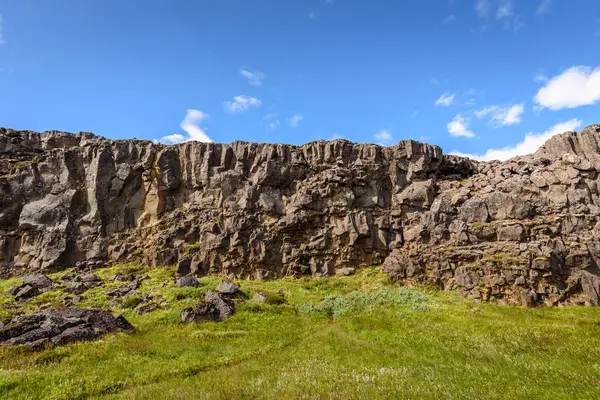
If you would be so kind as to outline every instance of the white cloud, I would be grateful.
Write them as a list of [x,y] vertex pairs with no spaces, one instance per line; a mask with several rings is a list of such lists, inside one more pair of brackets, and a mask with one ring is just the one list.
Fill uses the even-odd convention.
[[279,118],[278,120],[277,118],[277,114],[275,113],[270,113],[265,115],[263,118],[266,121],[268,121],[268,126],[271,130],[275,130],[280,124]]
[[316,20],[318,17],[318,13],[312,11],[308,13],[308,18],[314,20]]
[[524,140],[512,147],[508,146],[501,149],[488,149],[484,155],[462,153],[458,151],[452,151],[451,154],[462,156],[481,161],[485,161],[498,160],[503,161],[517,156],[530,154],[535,152],[541,146],[550,138],[555,135],[569,131],[573,131],[582,126],[582,120],[573,119],[568,121],[557,124],[546,131],[542,133],[530,133],[526,134]]
[[457,137],[461,137],[472,138],[476,135],[471,131],[470,131],[468,126],[468,122],[461,114],[457,114],[452,121],[447,124],[447,129],[451,136]]
[[551,7],[552,0],[542,0],[540,4],[538,6],[536,12],[537,15],[540,15],[549,12]]
[[303,116],[299,114],[296,114],[291,117],[289,121],[289,124],[292,128],[296,128],[300,122],[302,119],[303,121]]
[[443,24],[447,24],[456,21],[456,17],[453,15],[449,15],[444,19]]
[[590,105],[600,101],[600,67],[593,69],[583,66],[574,66],[561,74],[550,79],[545,86],[540,89],[535,97],[535,102],[542,107],[554,110],[558,110],[566,108],[576,108],[581,106]]
[[253,85],[258,86],[262,85],[263,81],[266,77],[264,73],[256,71],[257,72],[253,72],[246,70],[241,70],[239,71],[240,75],[246,79],[250,85]]
[[208,114],[195,109],[188,109],[186,116],[179,126],[187,133],[187,137],[181,134],[174,134],[162,137],[159,142],[167,144],[172,144],[181,143],[187,141],[214,142],[204,131],[199,125],[204,119],[208,118]]
[[386,129],[382,129],[373,136],[377,140],[377,144],[383,146],[387,146],[393,143],[393,138],[389,131],[385,130]]
[[160,139],[159,142],[166,144],[175,144],[184,142],[186,139],[185,135],[179,134],[174,134],[166,136],[165,136]]
[[263,104],[258,98],[244,95],[235,96],[232,101],[228,101],[224,102],[224,107],[225,111],[232,114],[242,112],[247,110],[251,107],[259,107]]
[[496,14],[496,19],[510,18],[514,16],[513,4],[511,0],[505,0],[498,8]]
[[475,9],[478,15],[483,18],[488,16],[490,12],[491,8],[491,6],[488,0],[477,0],[475,4]]
[[508,106],[497,106],[499,105],[489,106],[475,112],[475,116],[480,119],[490,116],[490,123],[498,127],[513,125],[521,122],[521,115],[525,112],[524,103]]
[[548,77],[542,74],[539,74],[534,77],[534,81],[540,83],[540,82],[543,83],[547,82],[549,80]]
[[435,105],[436,106],[442,106],[444,107],[449,106],[453,104],[455,99],[455,94],[453,93],[446,93],[448,92],[444,93],[436,100]]
[[3,36],[3,19],[1,15],[0,16],[0,45],[4,44],[6,43]]

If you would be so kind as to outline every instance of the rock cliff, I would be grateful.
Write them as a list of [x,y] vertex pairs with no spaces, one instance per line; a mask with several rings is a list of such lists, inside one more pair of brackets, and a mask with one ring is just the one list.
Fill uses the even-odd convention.
[[214,273],[261,279],[308,274],[319,276],[346,274],[366,265],[382,264],[391,278],[410,283],[424,283],[479,299],[512,304],[600,304],[600,273],[596,261],[600,254],[600,200],[598,186],[600,166],[600,124],[555,136],[534,154],[502,162],[479,162],[443,154],[439,147],[407,140],[390,147],[353,143],[343,140],[312,142],[302,146],[238,142],[223,144],[189,142],[171,147],[140,140],[112,141],[88,133],[36,132],[0,129],[0,274],[5,276],[34,271],[45,271],[78,264],[85,265],[135,261],[153,265],[179,264],[179,269],[197,274]]

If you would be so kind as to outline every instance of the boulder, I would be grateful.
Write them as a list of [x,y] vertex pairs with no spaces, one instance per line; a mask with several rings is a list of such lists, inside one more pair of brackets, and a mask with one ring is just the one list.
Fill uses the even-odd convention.
[[40,291],[36,288],[29,285],[25,285],[20,287],[18,291],[14,296],[17,301],[27,300],[36,296],[40,294]]
[[240,289],[240,285],[239,285],[234,282],[228,281],[224,281],[219,284],[215,289],[218,293],[229,296],[234,296],[238,293]]
[[178,279],[177,280],[175,284],[178,287],[192,287],[196,288],[199,287],[199,281],[195,277],[191,275],[187,275]]
[[53,288],[54,284],[51,279],[44,275],[38,274],[28,275],[24,277],[23,281],[23,285],[28,285],[36,288],[37,289],[42,289]]
[[49,308],[34,314],[16,317],[0,328],[0,344],[9,345],[28,345],[35,349],[42,348],[45,344],[61,345],[78,341],[88,341],[93,340],[107,333],[117,331],[133,333],[134,329],[123,316],[115,316],[103,310],[68,307],[66,308]]
[[193,307],[182,310],[181,315],[181,319],[182,323],[187,323],[209,321],[225,321],[235,312],[235,305],[231,299],[216,292],[210,291],[205,294],[205,301]]
[[268,296],[264,293],[255,293],[253,297],[253,301],[263,304],[267,302]]

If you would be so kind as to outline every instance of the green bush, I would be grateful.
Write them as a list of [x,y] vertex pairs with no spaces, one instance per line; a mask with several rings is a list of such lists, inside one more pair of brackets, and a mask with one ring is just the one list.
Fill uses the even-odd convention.
[[122,304],[122,308],[132,309],[138,306],[143,301],[142,297],[135,295],[134,296],[130,296],[125,299]]
[[403,307],[415,311],[428,311],[427,297],[421,292],[414,289],[404,288],[385,287],[374,291],[366,292],[361,292],[357,291],[346,294],[334,294],[326,296],[322,302],[317,305],[310,303],[306,303],[296,306],[297,312],[307,314],[324,314],[336,318],[349,313],[358,313],[386,307]]

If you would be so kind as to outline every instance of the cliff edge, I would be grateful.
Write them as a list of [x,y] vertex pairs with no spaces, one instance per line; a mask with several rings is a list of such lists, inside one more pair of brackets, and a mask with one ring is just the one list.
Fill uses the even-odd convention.
[[111,262],[141,262],[151,265],[179,264],[179,268],[198,274],[213,273],[260,279],[309,274],[319,276],[353,273],[357,268],[381,263],[392,278],[410,283],[421,282],[483,300],[522,305],[600,304],[600,272],[596,262],[600,249],[598,172],[600,168],[600,125],[590,126],[578,133],[568,132],[551,138],[537,153],[503,162],[479,162],[444,154],[439,147],[407,140],[389,147],[338,140],[312,142],[301,146],[239,142],[228,144],[191,142],[169,146],[138,140],[108,140],[89,133],[72,134],[55,131],[39,133],[0,128],[0,273],[4,276],[57,269],[74,265],[99,265]]

